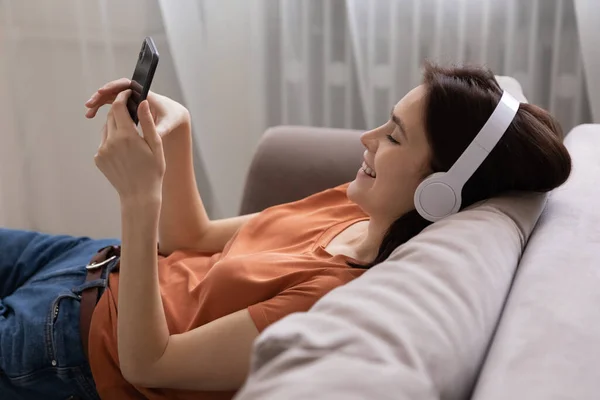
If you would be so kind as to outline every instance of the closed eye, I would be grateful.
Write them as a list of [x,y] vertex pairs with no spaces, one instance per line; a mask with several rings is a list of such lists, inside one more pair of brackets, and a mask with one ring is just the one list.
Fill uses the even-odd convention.
[[401,144],[389,134],[387,135],[386,135],[388,140],[392,143],[397,144]]

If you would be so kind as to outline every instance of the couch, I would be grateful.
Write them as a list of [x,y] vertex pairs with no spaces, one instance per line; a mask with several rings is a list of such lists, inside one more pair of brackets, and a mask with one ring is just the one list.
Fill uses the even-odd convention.
[[[385,261],[356,280],[327,294],[309,312],[290,315],[265,330],[255,342],[250,376],[236,399],[477,399],[594,399],[600,396],[600,213],[600,125],[582,125],[571,130],[565,141],[574,161],[573,172],[567,183],[549,195],[513,194],[477,205],[437,223],[400,248]],[[250,168],[240,213],[256,212],[273,205],[294,200],[353,179],[360,164],[362,150],[358,131],[286,126],[269,129],[263,137]],[[513,78],[499,78],[504,88],[525,102],[520,86]]]

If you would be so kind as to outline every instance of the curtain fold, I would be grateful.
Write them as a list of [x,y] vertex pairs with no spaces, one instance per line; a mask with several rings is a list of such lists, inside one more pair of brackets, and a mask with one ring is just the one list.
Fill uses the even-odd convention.
[[[318,2],[295,0],[263,1],[266,15],[264,42],[266,58],[267,124],[297,124],[364,129],[375,126],[385,121],[390,107],[412,88],[420,83],[422,62],[426,59],[444,64],[474,63],[488,65],[497,75],[510,75],[519,80],[530,100],[554,113],[567,131],[574,126],[591,120],[586,80],[574,4],[575,0],[343,0],[325,0]],[[593,80],[588,69],[588,89]]]
[[184,100],[192,116],[194,141],[198,157],[196,170],[201,194],[206,203],[208,213],[213,218],[233,216],[238,212],[247,168],[251,161],[254,149],[265,128],[263,117],[265,109],[261,99],[264,90],[261,77],[264,70],[260,67],[263,63],[260,49],[263,44],[258,38],[257,29],[262,18],[261,3],[257,1],[237,1],[234,6],[225,6],[221,0],[185,0],[177,1],[159,0],[162,16]]
[[[574,126],[590,120],[582,55],[573,0],[381,0],[370,2],[359,0],[346,0],[350,29],[367,124],[372,127],[386,120],[389,107],[420,81],[420,66],[425,59],[444,64],[478,63],[488,65],[497,75],[510,75],[519,80],[529,100],[553,112],[567,131]],[[588,88],[597,80],[597,75],[591,76],[599,56],[591,56],[593,51],[598,52],[597,46],[592,50],[593,29],[598,32],[600,8],[595,0],[581,0],[580,8],[586,6],[587,23],[579,26],[586,57],[589,53]]]
[[590,102],[592,116],[595,123],[600,123],[600,3],[595,0],[575,0],[575,6],[578,26],[579,38],[581,44],[583,63],[586,74],[586,87]]

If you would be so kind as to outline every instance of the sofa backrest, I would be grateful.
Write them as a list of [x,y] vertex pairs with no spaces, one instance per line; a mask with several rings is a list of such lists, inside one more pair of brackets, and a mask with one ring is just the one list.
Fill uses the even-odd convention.
[[297,200],[321,191],[353,180],[361,164],[364,148],[360,141],[361,131],[353,130],[292,126],[278,126],[267,130],[261,140],[249,169],[244,190],[240,212],[241,215],[260,211],[271,206]]

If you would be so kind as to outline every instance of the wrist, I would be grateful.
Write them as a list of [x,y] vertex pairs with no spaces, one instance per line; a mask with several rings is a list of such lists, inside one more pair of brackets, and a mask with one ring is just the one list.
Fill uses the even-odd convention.
[[180,118],[180,122],[176,126],[175,128],[163,137],[163,142],[167,141],[177,140],[177,138],[191,136],[191,120],[189,114],[186,109],[186,114]]
[[154,195],[134,196],[121,197],[121,209],[123,213],[132,213],[139,214],[137,213],[150,214],[159,212],[162,204],[162,195],[159,193]]
[[186,123],[179,126],[163,138],[163,149],[166,162],[168,166],[172,166],[174,162],[177,163],[184,157],[191,156],[192,150],[192,143],[191,124]]
[[180,125],[168,134],[162,138],[163,148],[165,159],[168,165],[174,160],[179,158],[188,151],[192,144],[191,126],[188,122],[184,124]]

